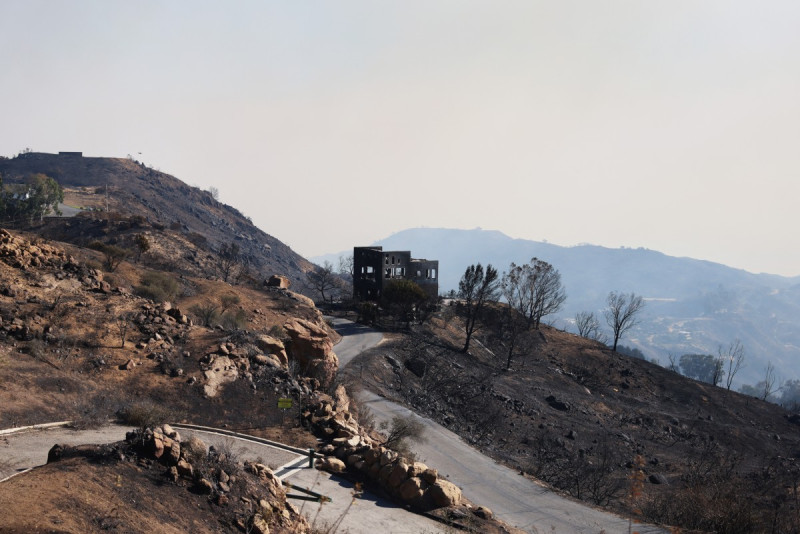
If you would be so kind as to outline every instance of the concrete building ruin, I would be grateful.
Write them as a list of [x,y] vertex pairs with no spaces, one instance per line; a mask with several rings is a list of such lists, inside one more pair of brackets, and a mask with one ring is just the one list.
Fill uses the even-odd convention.
[[376,300],[380,299],[384,287],[393,280],[404,279],[414,281],[433,298],[438,297],[438,260],[415,259],[411,257],[410,251],[383,251],[381,245],[371,247],[354,247],[353,260],[353,277],[354,299],[359,300]]

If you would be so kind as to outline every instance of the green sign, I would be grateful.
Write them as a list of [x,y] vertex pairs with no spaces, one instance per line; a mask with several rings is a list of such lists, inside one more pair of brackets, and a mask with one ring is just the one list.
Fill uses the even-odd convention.
[[283,409],[288,409],[292,407],[293,402],[291,398],[279,398],[278,401],[278,408]]

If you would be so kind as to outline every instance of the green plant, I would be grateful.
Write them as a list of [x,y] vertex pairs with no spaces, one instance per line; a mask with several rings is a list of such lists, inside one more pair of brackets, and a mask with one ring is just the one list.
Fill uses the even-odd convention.
[[163,302],[173,300],[177,295],[180,287],[178,281],[170,275],[163,272],[153,271],[144,274],[141,279],[140,284],[134,288],[137,295],[150,299],[157,302]]
[[224,328],[228,330],[242,330],[247,324],[247,313],[242,309],[226,312],[221,317],[221,323]]
[[229,293],[222,295],[219,299],[222,311],[224,314],[226,311],[234,306],[239,304],[241,300],[237,294],[233,293]]

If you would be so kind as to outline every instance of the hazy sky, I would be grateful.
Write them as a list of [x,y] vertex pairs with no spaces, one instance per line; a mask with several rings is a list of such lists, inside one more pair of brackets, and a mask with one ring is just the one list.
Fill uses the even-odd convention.
[[219,188],[221,199],[249,216],[260,227],[308,257],[372,242],[400,229],[419,226],[498,229],[512,236],[569,245],[585,242],[608,246],[643,246],[670,254],[711,260],[757,272],[800,275],[800,4],[797,0],[467,1],[405,0],[242,2],[0,0],[0,155],[12,156],[26,147],[42,152],[81,151],[90,156],[133,156],[194,186]]

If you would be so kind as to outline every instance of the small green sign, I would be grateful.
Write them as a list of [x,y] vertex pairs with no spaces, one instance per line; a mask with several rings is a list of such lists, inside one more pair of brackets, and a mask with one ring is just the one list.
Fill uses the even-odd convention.
[[293,402],[291,398],[279,398],[278,401],[278,408],[283,409],[288,409],[292,407]]

